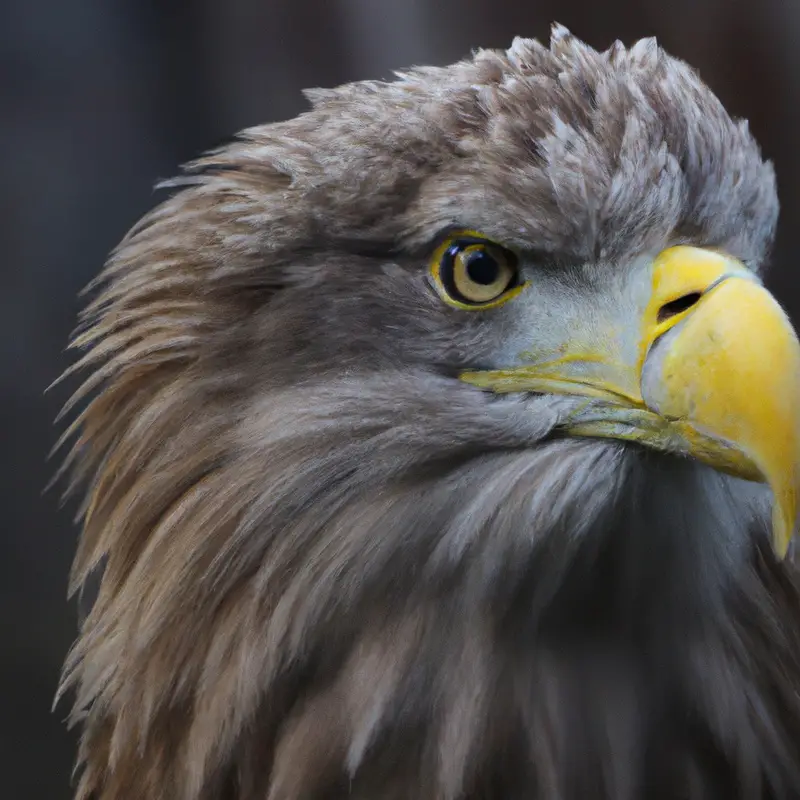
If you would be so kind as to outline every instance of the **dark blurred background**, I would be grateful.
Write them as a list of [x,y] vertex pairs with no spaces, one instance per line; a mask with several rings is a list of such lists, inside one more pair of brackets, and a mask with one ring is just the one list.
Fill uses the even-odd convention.
[[654,34],[670,52],[694,64],[735,115],[747,117],[764,150],[777,166],[783,210],[770,284],[795,319],[800,319],[800,236],[800,2],[795,0],[451,0],[0,0],[0,380],[0,714],[0,799],[7,800],[67,800],[74,744],[63,723],[67,706],[49,712],[61,662],[75,632],[75,607],[65,601],[67,574],[76,537],[72,507],[59,508],[57,493],[41,493],[54,468],[44,460],[56,437],[52,423],[66,390],[43,391],[69,362],[63,348],[79,307],[77,294],[134,220],[156,201],[151,188],[156,180],[174,174],[179,164],[220,143],[242,127],[294,115],[306,106],[299,90],[364,78],[390,78],[392,69],[422,63],[448,64],[478,46],[506,47],[515,34],[548,38],[550,21],[558,20],[597,48]]

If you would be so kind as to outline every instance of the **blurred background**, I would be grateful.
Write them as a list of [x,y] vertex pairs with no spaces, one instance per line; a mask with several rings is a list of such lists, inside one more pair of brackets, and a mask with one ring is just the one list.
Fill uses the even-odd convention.
[[783,212],[773,271],[768,282],[796,320],[800,319],[800,179],[800,2],[789,0],[384,0],[0,0],[0,276],[0,705],[0,796],[5,800],[68,800],[74,743],[63,722],[68,707],[49,711],[62,660],[75,632],[75,607],[66,601],[67,574],[76,537],[72,507],[59,508],[57,492],[41,493],[54,468],[45,458],[56,437],[52,422],[67,390],[43,391],[69,362],[63,349],[79,308],[77,294],[135,219],[157,201],[151,188],[158,179],[174,174],[179,164],[224,141],[242,127],[295,115],[306,106],[299,90],[365,78],[390,78],[392,69],[422,63],[446,64],[478,46],[506,47],[516,34],[547,39],[551,21],[558,20],[597,48],[654,34],[670,52],[694,64],[734,115],[746,117],[768,156],[777,164]]

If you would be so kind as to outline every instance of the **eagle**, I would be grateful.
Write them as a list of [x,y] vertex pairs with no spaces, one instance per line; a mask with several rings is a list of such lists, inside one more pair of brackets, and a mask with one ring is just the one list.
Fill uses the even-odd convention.
[[73,341],[81,381],[64,435],[69,488],[84,495],[71,591],[96,583],[95,595],[65,665],[61,690],[75,697],[70,720],[81,729],[74,797],[97,800],[768,800],[800,797],[800,580],[790,552],[800,483],[800,345],[788,317],[762,283],[779,216],[775,174],[744,122],[732,119],[695,71],[650,39],[600,52],[556,24],[549,44],[517,37],[508,50],[483,49],[456,63],[307,93],[311,108],[294,119],[255,127],[184,168],[165,200],[133,227],[98,274]]

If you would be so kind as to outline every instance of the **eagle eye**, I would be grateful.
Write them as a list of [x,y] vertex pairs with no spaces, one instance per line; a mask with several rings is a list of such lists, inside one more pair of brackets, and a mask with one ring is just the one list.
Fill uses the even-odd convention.
[[512,290],[521,288],[516,256],[510,251],[477,235],[462,233],[449,238],[437,248],[431,263],[431,273],[434,284],[441,297],[452,306],[469,309],[481,309],[498,305],[517,293]]

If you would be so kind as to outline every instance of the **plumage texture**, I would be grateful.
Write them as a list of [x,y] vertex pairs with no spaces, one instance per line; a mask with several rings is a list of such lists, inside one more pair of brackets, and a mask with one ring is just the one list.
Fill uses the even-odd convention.
[[721,247],[759,270],[765,261],[778,217],[774,176],[743,123],[734,122],[693,72],[648,41],[598,54],[557,26],[550,47],[519,38],[507,52],[485,51],[450,67],[412,70],[390,83],[368,82],[308,93],[314,108],[294,120],[247,130],[238,142],[196,162],[172,185],[181,189],[134,227],[108,262],[75,342],[88,377],[75,402],[86,404],[70,430],[72,485],[89,485],[73,588],[105,563],[99,594],[66,665],[64,688],[77,691],[73,718],[83,726],[78,797],[102,800],[284,800],[321,797],[499,800],[782,798],[800,797],[800,603],[792,564],[777,563],[768,546],[769,504],[761,489],[696,464],[609,441],[571,440],[552,435],[575,400],[542,396],[492,397],[454,379],[458,371],[492,359],[512,318],[461,313],[442,304],[425,278],[432,244],[445,229],[476,228],[504,244],[540,252],[547,268],[598,280],[641,251],[679,242]]

